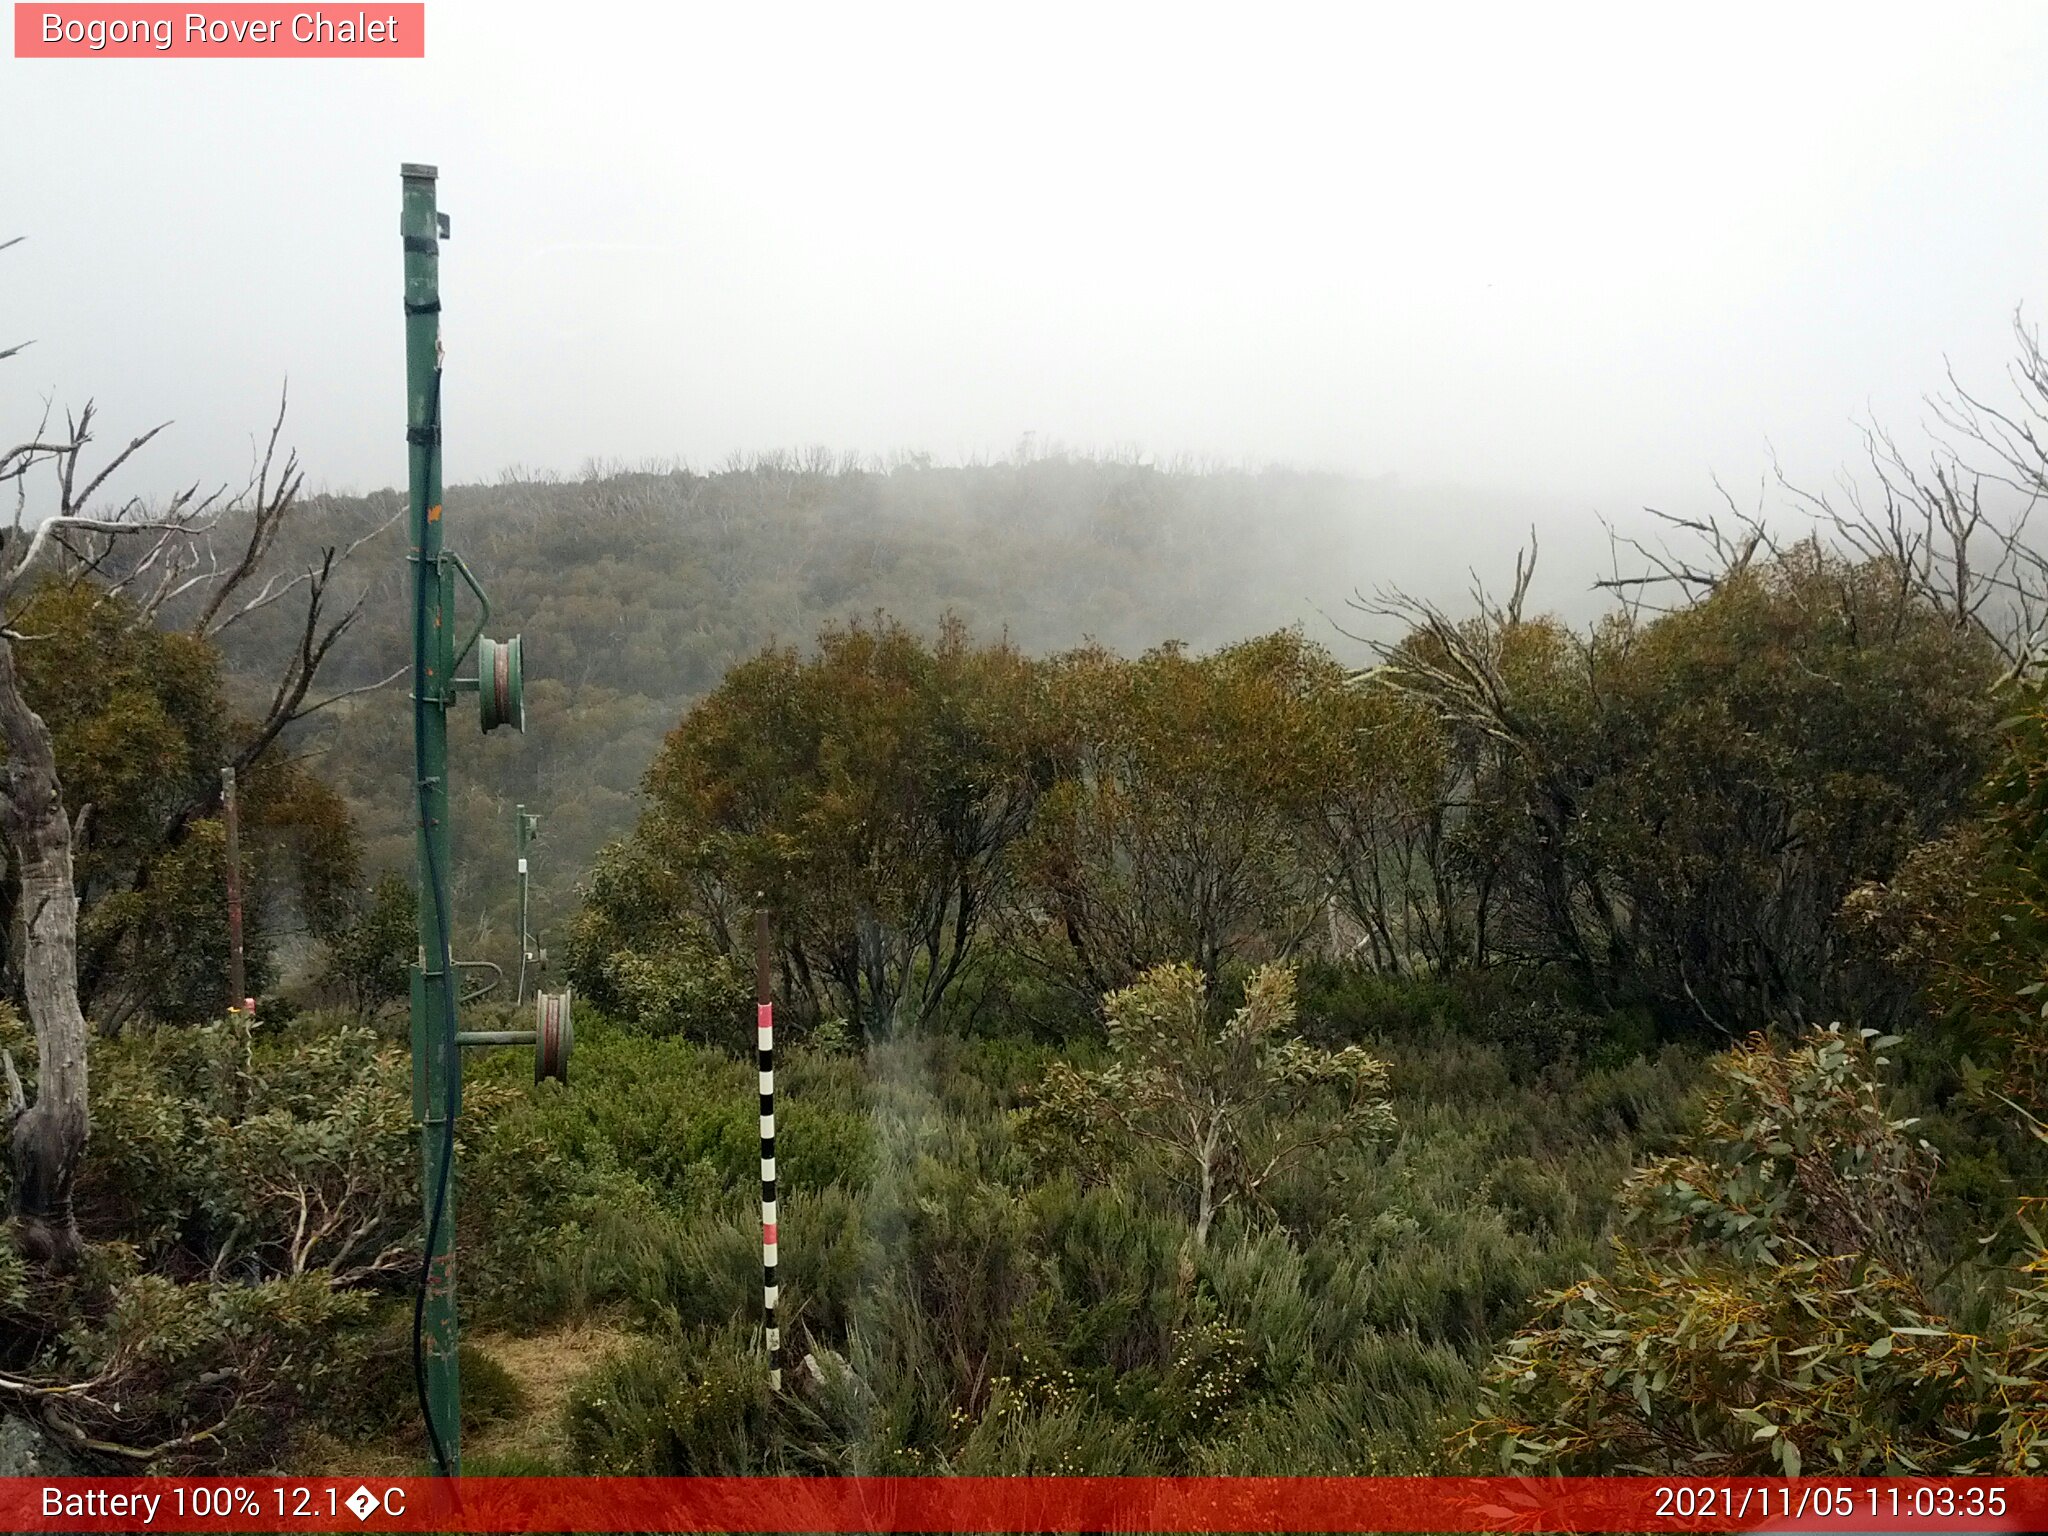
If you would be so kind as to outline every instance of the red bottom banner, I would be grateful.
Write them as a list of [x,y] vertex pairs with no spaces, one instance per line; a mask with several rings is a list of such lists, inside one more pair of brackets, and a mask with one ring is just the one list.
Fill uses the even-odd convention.
[[2048,1479],[1365,1478],[901,1477],[334,1479],[254,1476],[211,1478],[0,1478],[0,1530],[15,1532],[802,1532],[1728,1532],[2048,1532]]

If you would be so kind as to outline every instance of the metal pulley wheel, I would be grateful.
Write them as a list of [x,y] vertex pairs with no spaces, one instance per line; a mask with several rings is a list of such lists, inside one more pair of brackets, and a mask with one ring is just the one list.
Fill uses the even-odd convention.
[[535,1082],[551,1078],[566,1084],[569,1061],[573,1044],[573,1026],[571,1014],[571,992],[567,990],[559,993],[538,993],[536,999]]
[[503,725],[524,732],[521,638],[516,636],[502,642],[480,637],[478,644],[478,688],[481,728],[487,733]]

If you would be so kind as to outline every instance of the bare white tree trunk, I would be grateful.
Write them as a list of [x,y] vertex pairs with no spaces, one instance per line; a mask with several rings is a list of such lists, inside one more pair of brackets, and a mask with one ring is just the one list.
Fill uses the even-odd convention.
[[71,826],[64,807],[49,728],[22,698],[10,640],[0,635],[0,738],[4,738],[8,758],[0,774],[0,825],[13,849],[24,925],[23,981],[38,1054],[37,1092],[33,1106],[26,1104],[11,1061],[5,1062],[12,1163],[12,1199],[17,1241],[25,1256],[60,1270],[75,1266],[82,1249],[72,1209],[73,1188],[89,1134],[85,1022],[78,998],[76,967],[77,899],[73,872]]
[[1216,1162],[1220,1147],[1218,1128],[1212,1119],[1198,1156],[1199,1172],[1199,1191],[1197,1219],[1193,1235],[1193,1248],[1205,1248],[1208,1234],[1217,1210],[1216,1193]]
[[[144,431],[95,471],[82,466],[96,414],[91,402],[57,434],[45,436],[48,414],[28,440],[0,449],[0,484],[15,488],[12,522],[0,527],[0,620],[26,592],[44,553],[60,554],[76,576],[94,576],[101,595],[129,603],[133,623],[153,623],[176,599],[198,591],[193,638],[206,642],[304,586],[305,618],[286,658],[270,706],[238,751],[233,767],[248,769],[290,724],[345,697],[383,687],[403,674],[313,700],[311,688],[328,654],[362,614],[368,587],[336,618],[331,584],[354,552],[397,522],[399,514],[345,548],[330,545],[299,575],[261,574],[279,531],[294,512],[304,477],[293,452],[276,473],[274,456],[286,411],[283,396],[259,465],[244,491],[224,501],[225,488],[200,500],[196,484],[153,511],[136,500],[103,516],[91,508],[96,491],[169,423]],[[0,830],[10,847],[21,900],[21,974],[38,1055],[36,1102],[29,1106],[14,1063],[0,1050],[0,1081],[13,1170],[12,1203],[17,1242],[25,1255],[61,1270],[75,1265],[82,1251],[71,1200],[89,1134],[85,1022],[79,998],[73,828],[66,816],[51,734],[22,694],[8,630],[0,629],[0,738],[8,759],[0,769]],[[223,517],[246,513],[250,533],[240,558],[224,572],[210,558],[208,537]],[[24,480],[45,468],[54,471],[55,513],[29,524]],[[196,798],[178,812],[173,839],[211,807]],[[0,345],[0,361],[21,349]]]

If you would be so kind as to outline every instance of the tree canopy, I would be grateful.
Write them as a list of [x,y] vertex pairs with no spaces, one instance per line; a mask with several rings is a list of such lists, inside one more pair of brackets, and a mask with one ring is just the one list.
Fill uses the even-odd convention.
[[[228,1005],[225,841],[220,820],[220,768],[234,761],[254,724],[229,706],[218,651],[206,640],[151,625],[129,603],[86,582],[51,580],[32,594],[11,622],[34,641],[21,647],[19,667],[26,696],[51,729],[59,774],[70,801],[80,904],[80,986],[89,1013],[109,1029],[139,1012],[178,1023],[218,1016]],[[352,821],[341,798],[304,764],[277,750],[263,754],[239,776],[246,936],[252,991],[269,985],[275,941],[288,931],[331,934],[354,900],[360,860]],[[14,892],[0,896],[0,916],[13,911]]]

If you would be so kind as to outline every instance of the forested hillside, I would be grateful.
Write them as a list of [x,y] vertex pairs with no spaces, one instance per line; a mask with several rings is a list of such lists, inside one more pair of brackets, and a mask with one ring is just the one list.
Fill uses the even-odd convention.
[[596,5],[437,4],[268,32],[251,7],[53,6],[0,73],[0,737],[0,1526],[285,1525],[672,1525],[911,1527],[1378,1524],[1575,1529],[1856,1524],[1973,1530],[2048,1523],[2048,358],[2038,326],[2048,4],[1724,7]]
[[[446,500],[457,543],[492,595],[492,633],[523,632],[529,721],[525,738],[459,739],[455,852],[467,945],[502,961],[511,902],[512,805],[523,802],[544,817],[533,892],[542,926],[556,926],[572,909],[574,884],[604,842],[633,825],[641,776],[683,708],[765,643],[809,640],[823,622],[887,613],[929,635],[950,612],[984,636],[1008,635],[1022,650],[1041,655],[1090,640],[1128,652],[1176,638],[1202,647],[1294,623],[1360,661],[1331,619],[1383,633],[1387,626],[1346,609],[1353,592],[1396,580],[1446,596],[1463,590],[1471,563],[1513,554],[1470,540],[1472,528],[1510,526],[1526,511],[1494,499],[1297,472],[1161,467],[1133,460],[1059,456],[957,468],[908,460],[885,470],[816,454],[767,456],[711,473],[594,470],[581,481],[519,479],[450,488]],[[309,720],[299,746],[355,808],[371,869],[410,870],[409,719],[400,683]],[[358,686],[392,675],[406,663],[403,529],[392,525],[358,551],[347,578],[372,583],[364,621],[329,666],[335,686]],[[287,569],[319,544],[351,544],[396,517],[402,497],[311,497],[274,557]],[[254,691],[266,686],[262,660],[289,640],[284,611],[242,625],[226,654]],[[1583,530],[1556,560],[1578,560],[1557,593],[1571,611],[1585,611],[1595,541]]]
[[[569,1083],[537,1082],[523,1050],[470,1058],[460,1122],[466,1469],[505,1472],[1155,1473],[2037,1471],[2048,1461],[2048,1264],[2035,1218],[2048,1175],[2047,923],[2048,718],[2037,631],[2048,590],[2019,505],[1957,492],[1952,467],[1792,521],[1689,519],[1548,591],[1594,595],[1594,617],[1541,600],[1534,546],[1498,552],[1494,585],[1449,569],[1488,552],[1449,542],[1414,574],[1374,566],[1370,495],[1337,480],[1051,460],[959,470],[788,464],[457,489],[445,515],[493,598],[492,631],[530,637],[527,735],[456,729],[458,953],[507,960],[513,804],[538,810],[552,974],[575,987],[578,1042]],[[290,477],[228,520],[254,536],[243,564],[111,555],[126,526],[24,575],[8,606],[21,690],[43,713],[77,874],[76,1037],[92,1072],[92,1137],[57,1198],[18,1137],[10,1188],[23,1241],[0,1254],[0,1417],[33,1414],[85,1466],[415,1468],[410,1327],[422,1204],[402,1028],[415,945],[403,694],[396,500],[292,499]],[[772,1390],[764,1350],[753,918],[765,901],[782,1058],[776,1134],[785,1387]],[[0,1045],[39,1100],[52,1082],[49,945],[14,957]],[[254,1017],[229,1007],[222,762],[240,763]],[[2021,447],[2006,469],[2048,489],[2048,461]],[[465,1009],[471,1028],[514,1022],[501,997]]]

